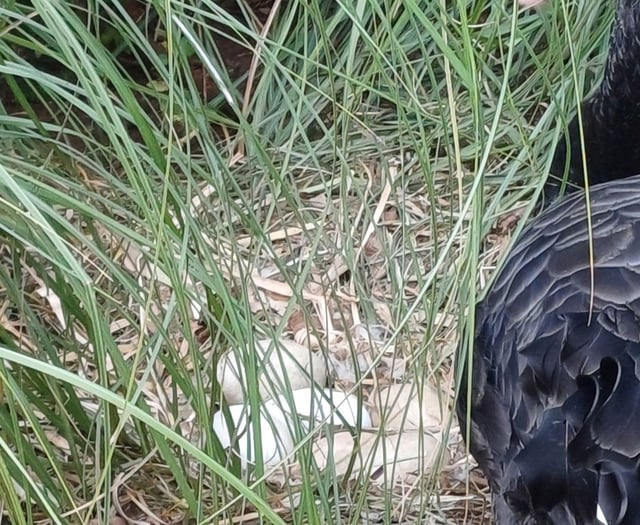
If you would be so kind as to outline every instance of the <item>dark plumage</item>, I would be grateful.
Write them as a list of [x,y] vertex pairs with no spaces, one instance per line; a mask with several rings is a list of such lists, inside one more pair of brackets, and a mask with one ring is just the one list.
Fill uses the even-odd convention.
[[[498,524],[595,524],[597,501],[612,524],[640,523],[640,285],[640,176],[596,186],[591,193],[594,286],[592,291],[587,220],[583,194],[573,194],[548,209],[524,230],[486,298],[476,310],[477,333],[474,349],[471,400],[470,450],[489,479],[494,498],[494,507]],[[458,413],[464,429],[467,410],[467,397],[464,392],[459,398]]]
[[[469,435],[469,448],[490,482],[496,521],[499,525],[585,525],[601,523],[620,525],[640,524],[640,174],[639,149],[635,131],[640,134],[640,29],[640,0],[619,0],[615,26],[604,79],[596,94],[584,104],[590,183],[590,222],[588,218],[584,192],[576,192],[561,199],[533,220],[524,230],[486,296],[477,308],[475,341],[470,371],[471,387],[468,392],[466,373],[456,407],[464,435]],[[572,159],[570,177],[581,177],[582,171]]]
[[[640,142],[637,138],[640,122],[640,9],[637,0],[619,0],[603,80],[593,94],[581,104],[581,109],[588,178],[591,185],[634,175],[640,173]],[[545,186],[546,203],[557,198],[566,170],[568,191],[585,185],[580,130],[577,115],[568,126],[569,152],[567,157],[567,143],[565,135],[561,138],[552,161],[551,174]]]

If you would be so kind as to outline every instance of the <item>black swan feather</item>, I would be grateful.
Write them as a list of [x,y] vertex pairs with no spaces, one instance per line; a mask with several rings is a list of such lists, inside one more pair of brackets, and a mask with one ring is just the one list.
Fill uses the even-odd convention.
[[591,524],[596,522],[597,504],[609,524],[640,524],[640,328],[640,175],[594,187],[591,194],[591,235],[593,250],[591,263],[585,194],[575,193],[551,207],[526,227],[488,294],[477,309],[471,392],[459,396],[458,415],[466,432],[467,398],[470,402],[470,449],[489,479],[494,497],[494,510],[499,524]]

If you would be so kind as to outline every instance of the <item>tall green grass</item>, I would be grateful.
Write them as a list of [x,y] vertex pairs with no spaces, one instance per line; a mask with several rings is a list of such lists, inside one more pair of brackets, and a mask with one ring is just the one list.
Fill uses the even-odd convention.
[[[148,511],[167,521],[186,517],[197,523],[229,522],[244,513],[266,523],[346,523],[451,520],[438,497],[447,482],[429,475],[404,509],[395,491],[372,486],[367,476],[350,485],[309,465],[299,486],[274,487],[264,481],[261,466],[248,481],[226,459],[211,430],[211,416],[220,391],[214,381],[216,360],[224,350],[251,348],[258,337],[281,337],[296,311],[321,341],[326,335],[313,324],[317,313],[303,294],[310,282],[338,305],[346,292],[358,299],[357,310],[363,325],[381,325],[380,304],[387,308],[385,347],[407,362],[404,380],[428,378],[443,383],[443,405],[451,404],[454,350],[482,284],[490,277],[497,255],[484,255],[484,238],[500,218],[525,206],[525,218],[546,175],[553,147],[576,104],[597,80],[603,62],[613,4],[557,2],[537,12],[518,13],[512,3],[414,0],[284,1],[278,4],[266,26],[242,1],[235,18],[218,2],[149,2],[134,18],[121,2],[11,1],[0,3],[0,381],[0,505],[14,523],[108,523],[115,513]],[[252,276],[266,268],[293,291],[285,309],[276,316]],[[220,34],[254,56],[252,69],[240,79],[224,67]],[[258,406],[255,356],[243,351],[250,377],[249,403]],[[346,269],[336,281],[317,277],[338,257]],[[212,99],[203,100],[203,85],[191,72],[196,66],[204,72]],[[368,259],[362,243],[373,237],[379,249]],[[281,498],[300,501],[288,510]],[[309,443],[301,444],[299,455],[309,454]]]

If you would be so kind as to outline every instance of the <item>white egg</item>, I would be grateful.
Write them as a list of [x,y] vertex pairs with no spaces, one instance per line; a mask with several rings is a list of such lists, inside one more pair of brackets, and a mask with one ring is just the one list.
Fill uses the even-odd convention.
[[[267,400],[283,392],[308,387],[314,383],[322,387],[326,383],[327,373],[326,359],[321,354],[315,353],[308,348],[290,340],[282,340],[275,342],[271,340],[261,340],[256,342],[255,352],[258,363],[259,390],[263,400]],[[231,351],[220,357],[217,368],[217,378],[226,401],[231,404],[243,404],[246,399],[246,374],[243,360],[240,353]]]
[[360,407],[360,422],[358,426],[358,413],[360,405],[357,395],[348,395],[342,391],[327,388],[323,389],[303,388],[291,392],[290,396],[281,395],[276,399],[268,401],[265,405],[277,409],[281,409],[289,416],[298,416],[305,430],[309,428],[309,422],[321,423],[328,422],[334,425],[347,425],[352,427],[371,428],[372,424],[370,415],[365,406]]
[[[233,425],[229,426],[222,410],[216,412],[213,416],[213,429],[223,447],[235,449],[241,458],[241,469],[246,472],[249,463],[255,464],[256,450],[258,444],[254,436],[254,428],[251,422],[250,408],[243,405],[232,405],[227,408]],[[264,465],[269,466],[274,465],[282,461],[293,450],[293,441],[287,425],[284,412],[276,406],[271,407],[263,407],[260,412],[260,443]]]

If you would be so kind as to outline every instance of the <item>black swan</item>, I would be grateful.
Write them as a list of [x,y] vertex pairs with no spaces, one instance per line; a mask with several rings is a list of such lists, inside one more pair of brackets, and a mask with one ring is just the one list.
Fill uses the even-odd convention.
[[[475,341],[472,356],[462,380],[457,409],[463,435],[490,484],[495,520],[500,525],[527,525],[640,524],[640,174],[638,159],[640,100],[640,0],[619,0],[604,80],[595,94],[583,104],[588,172],[591,183],[588,212],[585,192],[579,190],[561,199],[534,219],[524,230],[483,301],[477,306]],[[570,128],[569,181],[583,187],[581,160],[574,163],[576,127]],[[561,145],[555,159],[564,166],[566,147]]]
[[634,175],[640,174],[640,140],[636,139],[640,124],[640,91],[638,83],[640,79],[640,8],[637,0],[619,0],[603,79],[593,94],[581,104],[582,126],[582,138],[577,116],[573,118],[568,127],[567,134],[563,135],[552,159],[551,174],[545,186],[546,203],[553,201],[558,194],[566,176],[566,187],[568,191],[585,185],[582,153],[583,141],[589,182],[593,185]]

